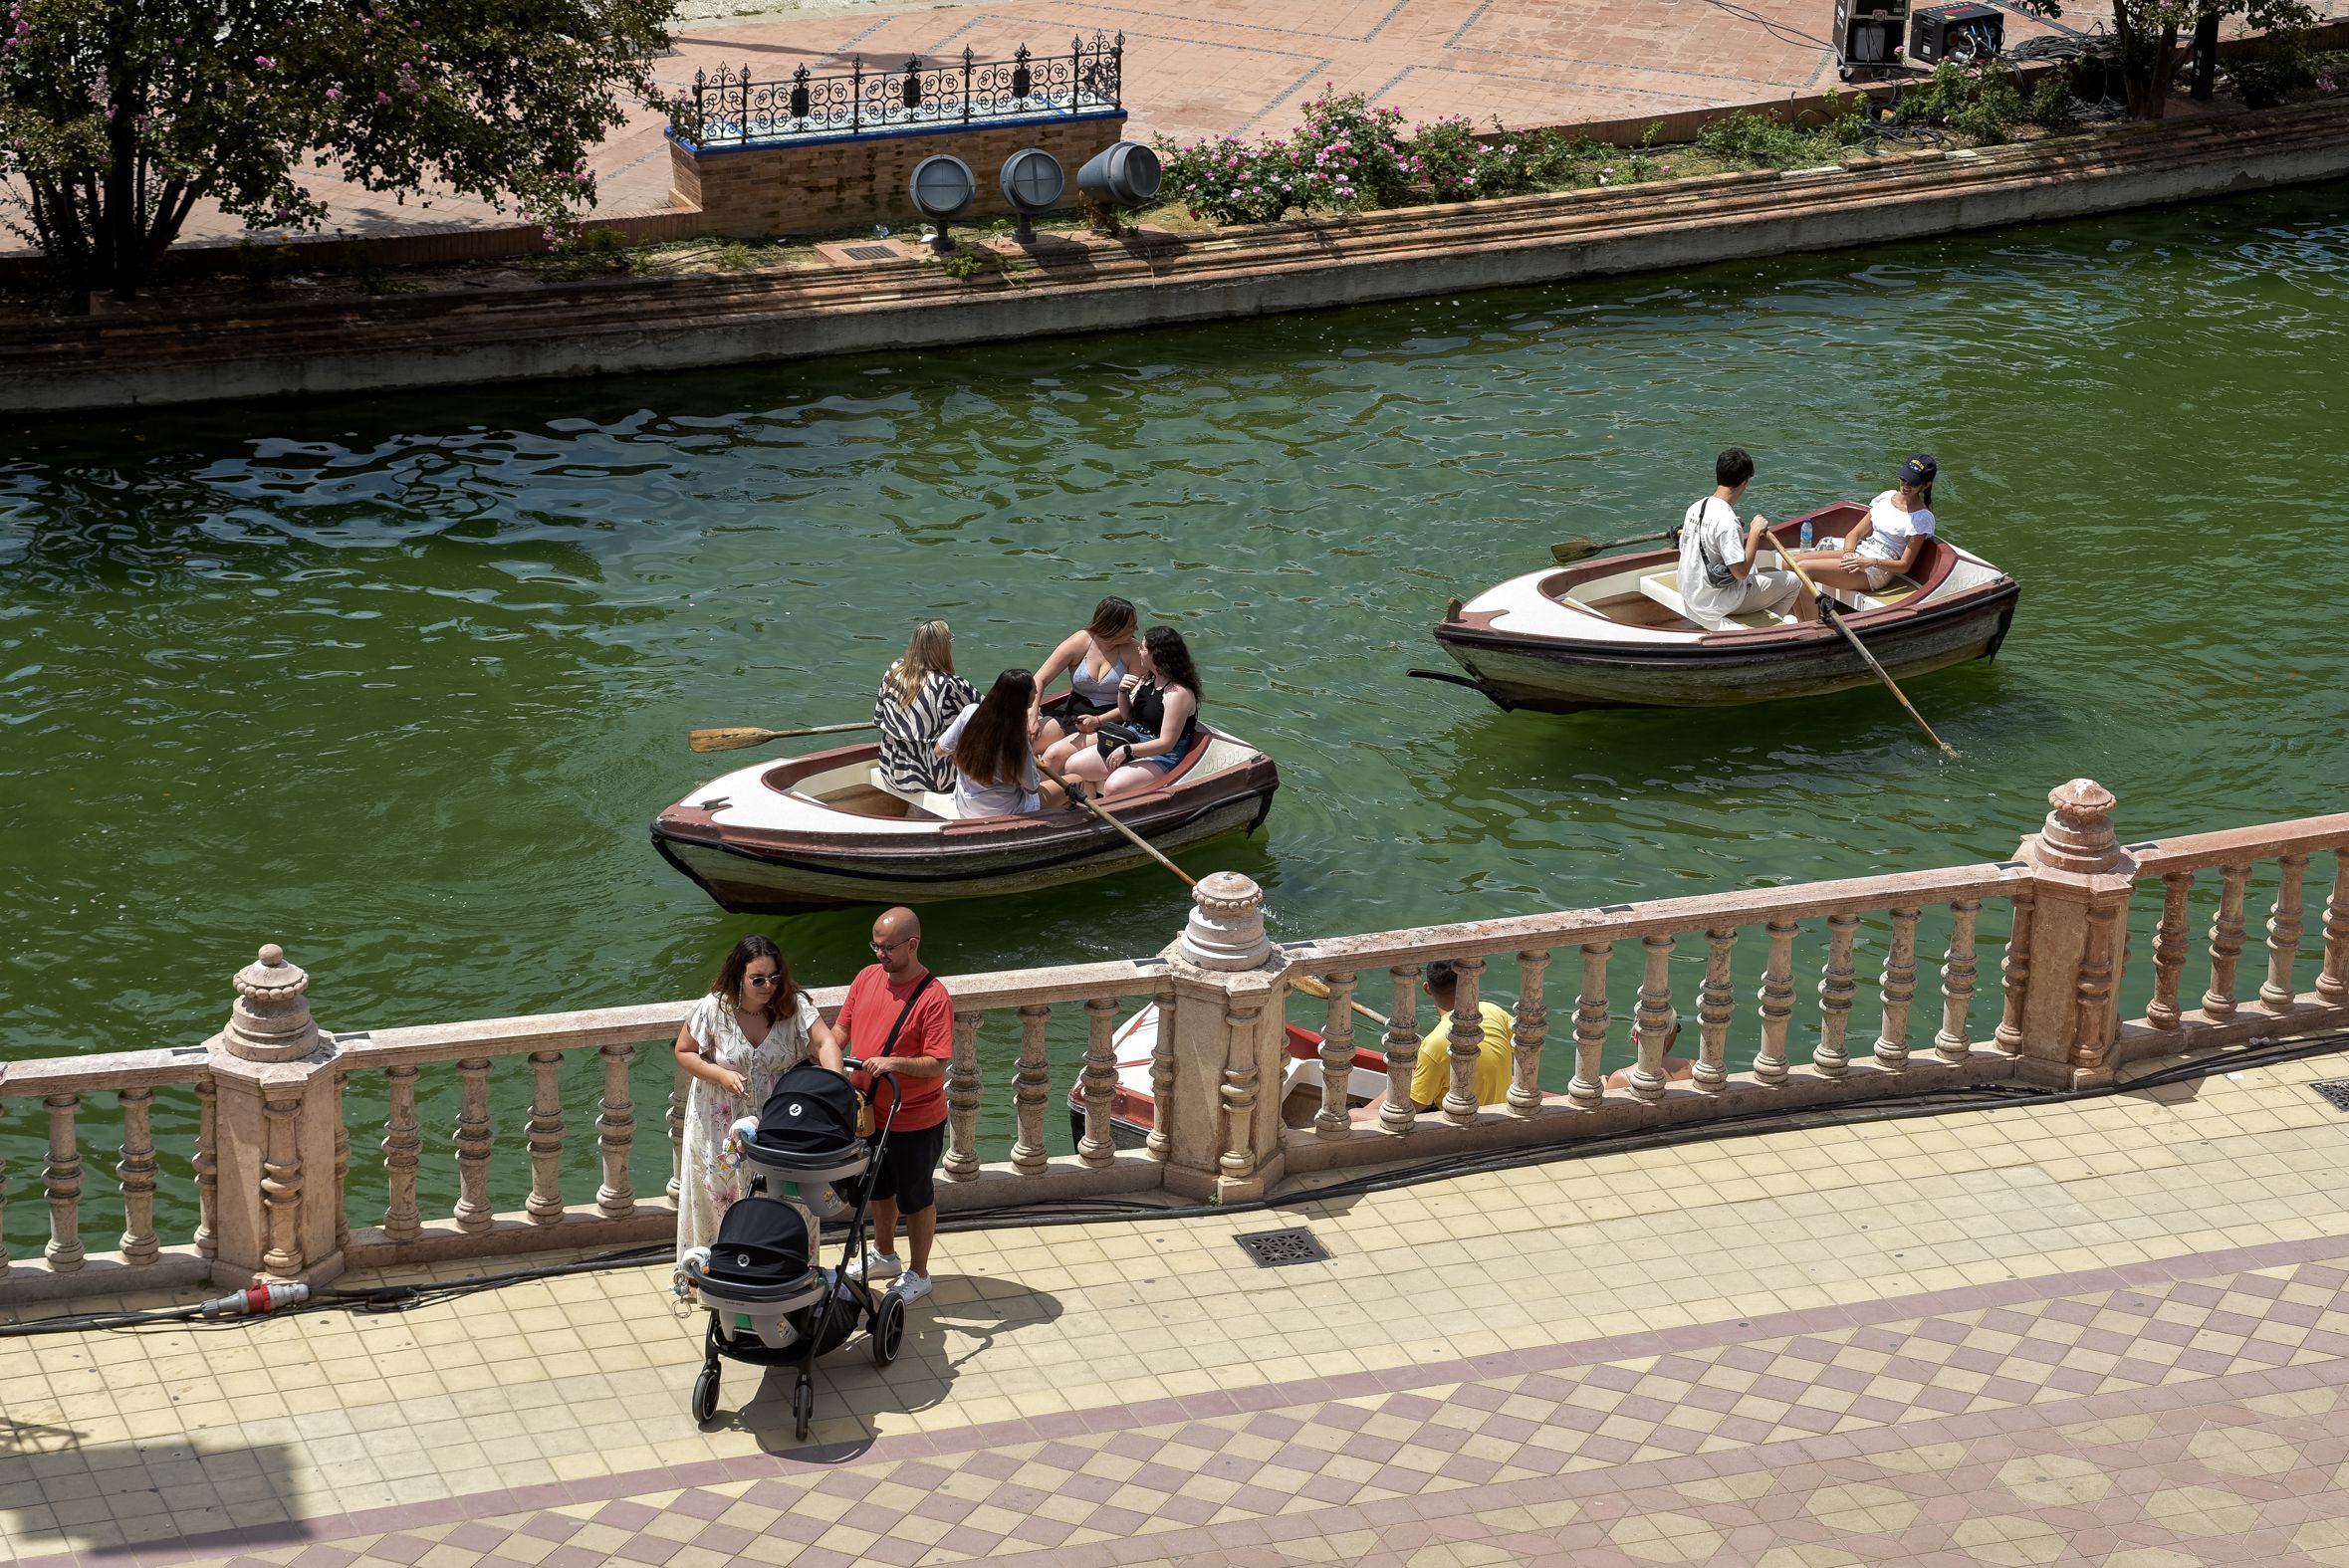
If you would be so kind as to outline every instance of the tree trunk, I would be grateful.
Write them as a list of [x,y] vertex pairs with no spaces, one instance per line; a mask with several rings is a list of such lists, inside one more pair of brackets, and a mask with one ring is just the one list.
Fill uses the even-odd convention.
[[2147,119],[2160,119],[2165,117],[2167,104],[2174,82],[2178,56],[2178,27],[2174,21],[2163,27],[2154,57],[2152,78],[2148,86],[2149,109],[2138,117]]
[[2192,58],[2191,96],[2197,103],[2210,103],[2214,96],[2219,43],[2220,15],[2216,9],[2205,11],[2198,17],[2193,39]]

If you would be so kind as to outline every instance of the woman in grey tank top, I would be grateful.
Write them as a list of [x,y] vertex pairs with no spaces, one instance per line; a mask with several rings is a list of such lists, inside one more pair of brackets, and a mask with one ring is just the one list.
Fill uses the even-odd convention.
[[1136,636],[1138,617],[1132,602],[1114,595],[1100,599],[1087,626],[1064,639],[1037,672],[1038,701],[1052,682],[1063,672],[1069,674],[1072,696],[1059,717],[1031,710],[1031,739],[1036,752],[1049,756],[1056,744],[1075,734],[1074,720],[1114,710],[1123,678],[1141,665],[1140,651]]

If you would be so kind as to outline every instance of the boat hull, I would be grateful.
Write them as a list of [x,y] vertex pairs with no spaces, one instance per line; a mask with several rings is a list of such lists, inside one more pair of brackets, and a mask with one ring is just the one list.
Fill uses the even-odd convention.
[[[1789,635],[1649,648],[1494,631],[1448,622],[1434,628],[1435,637],[1478,689],[1502,708],[1567,714],[1601,708],[1720,708],[1821,695],[1875,684],[1876,677],[1845,640],[1830,627]],[[2012,621],[2020,590],[2009,578],[1997,587],[1854,628],[1864,644],[1897,680],[1995,656]]]
[[[718,905],[735,914],[788,915],[872,904],[895,905],[1032,892],[1134,869],[1150,863],[1145,853],[1108,828],[1064,834],[1059,842],[942,850],[884,861],[856,851],[828,851],[816,844],[781,850],[698,840],[666,831],[656,822],[651,839],[670,864],[697,883]],[[1143,829],[1145,837],[1165,852],[1234,832],[1252,830],[1270,808],[1273,786],[1202,807],[1184,818]]]

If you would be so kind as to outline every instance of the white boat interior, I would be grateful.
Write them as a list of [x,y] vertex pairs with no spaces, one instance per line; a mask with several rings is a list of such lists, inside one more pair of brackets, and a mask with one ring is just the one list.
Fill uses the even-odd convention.
[[[888,785],[871,760],[873,751],[861,748],[850,761],[797,780],[789,788],[777,788],[768,780],[780,766],[772,760],[748,766],[710,781],[677,803],[708,810],[717,824],[773,831],[844,831],[920,834],[936,831],[940,824],[962,819],[950,794],[900,791]],[[1235,767],[1244,767],[1259,754],[1249,744],[1213,731],[1204,755],[1181,776],[1184,781],[1201,781]]]
[[[1599,637],[1612,641],[1658,644],[1684,643],[1720,633],[1689,617],[1674,564],[1657,565],[1652,558],[1642,564],[1576,580],[1578,573],[1553,567],[1515,578],[1485,590],[1463,606],[1462,614],[1492,613],[1491,629],[1532,635]],[[2004,574],[1990,563],[1945,541],[1938,542],[1955,558],[1951,569],[1924,594],[1928,603],[2000,579]],[[1830,596],[1854,614],[1892,607],[1916,597],[1921,585],[1911,577],[1895,576],[1880,589],[1858,592],[1832,589]],[[1733,627],[1762,631],[1797,623],[1794,614],[1762,611],[1733,616]],[[1757,556],[1758,567],[1781,565],[1777,552],[1765,549]],[[1825,539],[1816,548],[1833,549],[1840,541]]]

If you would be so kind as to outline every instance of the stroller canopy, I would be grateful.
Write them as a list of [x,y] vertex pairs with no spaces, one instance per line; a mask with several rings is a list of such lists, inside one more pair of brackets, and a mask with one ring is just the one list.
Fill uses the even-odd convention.
[[861,1098],[846,1078],[818,1063],[805,1061],[784,1073],[763,1109],[755,1141],[761,1154],[812,1166],[852,1157],[863,1151],[856,1131]]
[[789,1284],[802,1278],[810,1271],[812,1236],[799,1209],[788,1202],[755,1196],[737,1201],[725,1212],[703,1272],[714,1282],[759,1285]]

